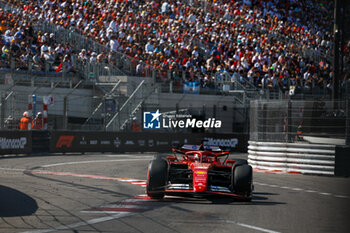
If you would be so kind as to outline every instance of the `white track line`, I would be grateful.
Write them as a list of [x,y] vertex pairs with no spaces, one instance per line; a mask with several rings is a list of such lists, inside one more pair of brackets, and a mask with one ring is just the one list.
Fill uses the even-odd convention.
[[78,164],[96,163],[114,162],[123,162],[140,161],[149,160],[149,158],[142,158],[138,159],[124,159],[106,160],[98,160],[86,161],[68,162],[52,164],[44,165],[40,166],[41,168],[45,168],[59,166],[69,165]]
[[284,186],[278,186],[278,185],[262,183],[258,182],[254,182],[254,185],[266,186],[274,188],[278,188],[290,190],[295,191],[305,192],[310,193],[315,193],[320,195],[329,196],[340,198],[343,198],[350,199],[350,197],[348,196],[335,194],[323,192],[312,190],[308,190],[300,188],[296,188]]
[[276,231],[275,231],[259,227],[258,227],[251,225],[238,222],[230,220],[226,220],[226,223],[230,223],[244,227],[252,229],[263,232],[272,233],[281,233]]
[[23,172],[27,169],[22,169],[8,168],[1,168],[0,166],[0,170],[9,171],[14,171]]
[[[147,158],[139,158],[137,159],[123,159],[105,160],[99,160],[85,161],[67,162],[62,163],[50,164],[39,166],[37,167],[42,168],[46,168],[51,167],[68,165],[79,164],[95,163],[114,162],[124,162],[139,161],[150,160]],[[0,170],[9,171],[16,171],[20,172],[29,171],[28,169],[22,168],[24,169],[12,168],[0,167]]]
[[117,219],[127,216],[133,215],[137,213],[129,212],[121,212],[110,216],[102,217],[76,223],[68,225],[63,225],[58,227],[45,229],[39,230],[30,231],[22,232],[23,233],[45,233],[58,231],[71,229],[84,226],[91,225],[99,223]]

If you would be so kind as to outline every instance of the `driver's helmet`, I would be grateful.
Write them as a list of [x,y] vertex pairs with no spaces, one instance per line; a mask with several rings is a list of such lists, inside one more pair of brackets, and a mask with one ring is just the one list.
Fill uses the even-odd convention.
[[200,159],[200,156],[198,154],[194,154],[194,161],[198,161],[199,163]]

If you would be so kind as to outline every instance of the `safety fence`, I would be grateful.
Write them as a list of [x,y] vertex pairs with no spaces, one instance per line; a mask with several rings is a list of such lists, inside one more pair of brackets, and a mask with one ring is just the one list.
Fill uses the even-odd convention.
[[[332,101],[314,100],[310,101],[300,100],[293,100],[271,101],[261,100],[259,101],[251,101],[250,108],[250,136],[248,150],[249,163],[255,168],[260,169],[265,169],[270,171],[328,175],[341,174],[349,174],[349,156],[344,156],[344,153],[349,155],[350,115],[349,100],[338,101],[330,102]],[[338,148],[345,148],[345,152],[336,152]],[[336,161],[337,153],[343,154],[339,158],[337,163]],[[343,167],[342,170],[338,167]],[[347,167],[343,165],[346,163]]]
[[326,101],[321,98],[317,100],[255,100],[250,102],[250,140],[254,141],[275,142],[289,142],[304,141],[303,136],[320,137],[325,137],[338,138],[344,140],[349,137],[349,121],[350,117],[349,100],[337,101]]

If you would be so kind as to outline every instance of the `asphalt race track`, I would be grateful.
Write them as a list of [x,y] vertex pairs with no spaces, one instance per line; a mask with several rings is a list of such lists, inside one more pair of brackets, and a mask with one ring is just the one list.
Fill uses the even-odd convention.
[[155,232],[163,233],[170,232],[296,232],[350,232],[349,222],[350,210],[350,179],[333,177],[286,174],[271,174],[254,172],[255,191],[251,204],[228,199],[218,198],[207,199],[174,197],[168,196],[159,201],[148,199],[145,195],[145,183],[148,161],[152,158],[152,154],[128,154],[122,155],[100,154],[77,155],[17,156],[0,158],[0,232],[8,233],[15,232],[30,232],[34,233],[57,232]]

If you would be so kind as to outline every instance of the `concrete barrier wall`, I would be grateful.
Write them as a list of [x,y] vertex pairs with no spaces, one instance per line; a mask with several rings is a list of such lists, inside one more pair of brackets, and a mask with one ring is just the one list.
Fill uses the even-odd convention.
[[335,145],[314,144],[300,143],[289,143],[267,142],[248,141],[248,162],[255,168],[286,172],[296,172],[306,174],[335,175]]

